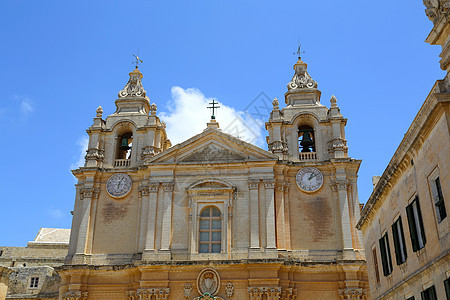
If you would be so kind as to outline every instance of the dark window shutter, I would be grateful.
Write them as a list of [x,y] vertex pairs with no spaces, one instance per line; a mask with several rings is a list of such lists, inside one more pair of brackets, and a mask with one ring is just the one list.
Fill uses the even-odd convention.
[[388,275],[392,272],[393,268],[392,265],[392,261],[390,251],[390,247],[389,242],[388,235],[386,232],[385,236],[384,236],[386,241],[385,241],[387,248],[386,246],[387,251],[386,255],[387,259],[387,262],[389,267],[388,271]]
[[416,201],[417,208],[417,212],[419,220],[420,227],[422,235],[423,243],[425,246],[426,242],[425,232],[424,230],[423,221],[421,211],[419,200],[419,199],[416,195],[415,203]]
[[401,252],[399,240],[397,225],[398,226],[397,222],[399,221],[397,221],[391,226],[393,235],[394,246],[396,261],[397,265],[399,265],[402,263],[401,258]]
[[438,300],[437,297],[436,293],[435,286],[433,286],[429,288],[429,295],[431,300]]
[[410,235],[413,251],[416,252],[418,249],[417,231],[416,229],[412,204],[411,204],[406,207],[408,223],[409,227]]
[[385,242],[383,238],[382,237],[379,241],[380,247],[381,256],[382,260],[383,274],[385,276],[389,275],[388,273],[387,260],[386,253]]
[[448,279],[444,281],[445,290],[446,292],[446,296],[447,300],[450,300],[450,278],[448,278]]
[[400,239],[402,239],[403,245],[404,260],[406,261],[407,257],[407,253],[405,240],[404,235],[404,231],[403,229],[401,217],[399,217],[399,223],[401,235],[399,238]]
[[446,218],[447,215],[444,201],[439,177],[437,177],[435,181],[436,189],[437,191],[438,203],[436,203],[437,207],[438,207],[440,218],[439,217],[440,221],[439,222]]

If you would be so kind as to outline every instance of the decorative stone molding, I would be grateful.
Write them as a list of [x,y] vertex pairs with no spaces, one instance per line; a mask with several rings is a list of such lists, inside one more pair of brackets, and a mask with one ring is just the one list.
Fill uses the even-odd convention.
[[441,16],[448,14],[450,6],[450,1],[448,0],[423,0],[423,4],[427,7],[425,11],[426,15],[435,25],[438,20],[439,20]]
[[94,148],[90,148],[85,152],[87,153],[85,157],[85,159],[94,159],[103,160],[104,156],[104,150],[102,149]]
[[206,293],[201,296],[194,298],[194,300],[224,300],[223,298],[216,296],[208,295],[210,294]]
[[225,287],[226,296],[229,298],[231,298],[233,295],[234,291],[234,287],[232,283],[227,283]]
[[155,155],[161,152],[161,149],[153,146],[147,146],[142,148],[142,159],[146,159]]
[[274,189],[275,187],[275,180],[273,179],[267,179],[263,180],[264,185],[266,189]]
[[283,191],[285,190],[285,186],[283,182],[276,182],[275,186],[275,190],[278,191]]
[[79,291],[69,291],[63,294],[63,300],[87,300],[88,294],[88,292],[82,292],[78,290]]
[[368,299],[368,292],[366,289],[358,288],[347,288],[345,289],[340,289],[339,291],[339,295],[342,300],[348,300],[346,299],[353,300],[364,300]]
[[220,285],[220,277],[217,271],[213,269],[207,268],[209,269],[205,269],[200,272],[197,278],[197,286],[198,292],[202,295],[208,294],[209,295],[213,296],[218,292]]
[[249,185],[249,189],[258,189],[260,180],[258,179],[251,179],[249,180],[248,181]]
[[300,60],[294,65],[295,74],[289,83],[288,84],[288,90],[297,89],[316,89],[318,85],[316,81],[314,81],[308,73],[306,69],[307,69],[307,64]]
[[157,109],[157,105],[154,103],[150,105],[150,111],[152,116],[155,116],[156,114]]
[[281,293],[281,297],[280,300],[295,300],[297,295],[297,289],[289,288],[285,288],[287,289],[282,289]]
[[[250,298],[250,300],[262,300],[263,295],[267,295],[267,300],[278,300],[283,295],[281,287],[248,287],[248,291]],[[295,297],[293,298],[284,298],[287,299],[295,299]],[[290,294],[293,294],[292,289],[290,289],[292,293]]]
[[99,195],[99,191],[93,188],[84,188],[80,190],[80,195],[81,199],[86,198],[88,198],[97,199]]
[[146,97],[146,92],[143,87],[141,80],[143,76],[138,69],[136,69],[129,73],[130,77],[129,81],[127,83],[123,89],[118,93],[118,97],[120,98],[131,97]]
[[332,182],[332,187],[334,191],[344,190],[348,190],[349,186],[349,184],[348,180],[336,180]]
[[154,182],[150,182],[148,188],[149,188],[149,192],[158,192],[160,183]]
[[170,288],[151,288],[149,289],[145,289],[131,290],[127,292],[127,294],[128,300],[145,300],[143,299],[154,300],[153,296],[155,296],[156,300],[167,300],[170,293]]
[[184,288],[183,290],[185,299],[186,298],[190,298],[192,293],[192,285],[191,283],[188,283],[184,284]]
[[344,139],[340,138],[336,138],[328,142],[328,151],[329,153],[333,153],[336,151],[342,151],[347,152],[348,150],[347,141]]
[[143,186],[139,188],[139,197],[146,196],[150,195],[149,194],[149,187],[147,186]]
[[280,141],[275,141],[271,143],[270,142],[268,146],[269,150],[270,151],[274,153],[277,152],[287,153],[288,151],[288,147],[286,142]]
[[173,191],[174,185],[174,183],[172,182],[167,182],[162,184],[163,186],[164,191],[169,192]]

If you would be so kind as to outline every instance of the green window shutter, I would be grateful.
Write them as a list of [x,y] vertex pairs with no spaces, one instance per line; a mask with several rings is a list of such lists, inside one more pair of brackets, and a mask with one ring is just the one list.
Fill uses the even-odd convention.
[[397,265],[399,265],[402,263],[401,258],[401,252],[399,240],[397,225],[398,226],[397,222],[399,221],[397,221],[391,226],[393,235],[394,246],[396,261]]
[[406,209],[408,222],[410,234],[411,242],[414,253],[415,252],[418,250],[417,230],[416,229],[414,218],[414,214],[412,204],[411,204],[406,207]]

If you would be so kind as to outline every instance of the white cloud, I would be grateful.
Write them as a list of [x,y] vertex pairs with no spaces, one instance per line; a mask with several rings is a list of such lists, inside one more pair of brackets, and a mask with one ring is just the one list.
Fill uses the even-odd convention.
[[35,110],[34,105],[31,99],[30,98],[18,95],[14,95],[14,99],[19,102],[19,112],[23,119],[25,119]]
[[50,216],[55,219],[60,219],[64,217],[65,217],[66,214],[60,209],[52,207],[50,207],[47,211]]
[[89,137],[85,136],[83,136],[77,141],[77,145],[79,148],[80,153],[77,161],[72,164],[71,167],[72,170],[76,169],[80,167],[83,167],[85,162],[86,151],[88,148]]
[[[160,118],[166,123],[168,136],[172,143],[175,144],[182,142],[197,134],[202,132],[206,127],[206,123],[211,119],[207,107],[214,98],[207,98],[200,90],[193,88],[184,89],[176,86],[171,89],[172,99],[169,104],[168,112],[159,113]],[[223,131],[260,147],[264,147],[265,143],[264,136],[264,121],[251,116],[248,112],[239,111],[222,103],[216,98],[220,107],[216,113],[216,119],[219,123],[220,127]]]

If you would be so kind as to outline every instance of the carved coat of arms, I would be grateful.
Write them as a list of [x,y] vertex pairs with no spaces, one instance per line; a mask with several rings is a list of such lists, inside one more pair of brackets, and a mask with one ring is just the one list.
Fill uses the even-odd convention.
[[217,293],[220,286],[220,278],[218,272],[213,269],[205,269],[199,273],[197,280],[197,284],[198,292],[202,295],[206,293],[211,294],[209,295],[214,295]]

